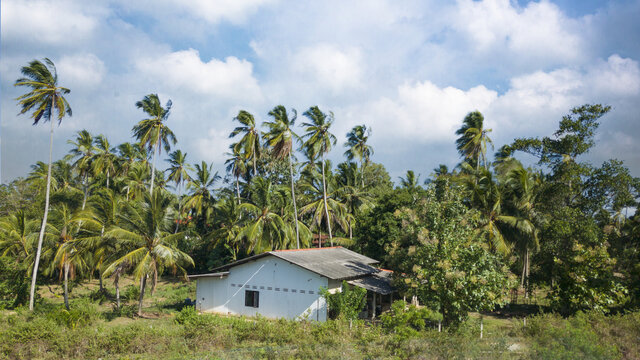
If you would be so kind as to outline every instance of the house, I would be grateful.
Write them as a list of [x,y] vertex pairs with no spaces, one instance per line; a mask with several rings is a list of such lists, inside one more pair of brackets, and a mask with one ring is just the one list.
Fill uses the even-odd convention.
[[325,248],[270,251],[243,259],[214,269],[212,273],[189,276],[197,280],[196,295],[196,309],[203,312],[253,316],[260,315],[269,318],[306,319],[321,321],[327,321],[327,306],[319,290],[326,287],[330,292],[340,291],[343,279],[352,285],[366,289],[368,294],[367,308],[362,317],[372,317],[384,307],[391,304],[393,293],[389,271],[381,270],[373,266],[378,261],[341,247],[329,247]]

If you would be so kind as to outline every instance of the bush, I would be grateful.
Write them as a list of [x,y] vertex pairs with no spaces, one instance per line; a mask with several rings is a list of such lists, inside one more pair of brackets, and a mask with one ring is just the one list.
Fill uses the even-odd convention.
[[325,298],[332,317],[337,318],[342,318],[350,320],[357,319],[358,315],[362,310],[366,304],[366,290],[359,287],[352,287],[345,281],[343,281],[341,291],[335,293],[331,293],[325,288],[320,288],[321,295]]
[[191,306],[186,306],[188,307],[183,307],[181,311],[176,315],[174,320],[179,324],[188,324],[192,323],[197,319],[198,315],[197,311],[196,311],[195,307]]
[[424,307],[419,309],[414,305],[409,306],[402,300],[398,300],[393,303],[389,312],[382,314],[380,318],[383,326],[387,331],[396,333],[400,337],[404,339],[417,336],[419,331],[423,331],[426,327],[428,323],[436,323],[442,320],[442,315]]
[[0,257],[0,309],[9,308],[14,308],[26,304],[28,299],[29,285],[27,274],[28,272],[28,265],[25,263],[17,263],[6,257]]
[[134,285],[127,285],[121,295],[122,298],[126,300],[135,300],[139,299],[140,294],[140,290],[138,286]]
[[82,326],[90,325],[100,318],[100,314],[95,304],[90,303],[86,301],[80,301],[70,304],[70,311],[63,307],[58,308],[54,311],[48,312],[46,316],[60,325],[62,325],[72,329]]
[[617,347],[597,335],[585,314],[579,312],[575,316],[565,320],[556,315],[550,314],[542,315],[532,318],[525,330],[526,334],[532,337],[533,342],[532,351],[535,358],[546,359],[616,359],[621,357]]

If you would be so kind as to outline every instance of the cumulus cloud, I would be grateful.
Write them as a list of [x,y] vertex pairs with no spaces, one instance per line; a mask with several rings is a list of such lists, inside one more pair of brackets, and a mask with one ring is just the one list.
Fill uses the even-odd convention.
[[106,72],[106,68],[102,60],[93,54],[73,54],[75,55],[64,56],[60,59],[56,66],[60,78],[65,79],[65,86],[72,88],[82,88],[86,87],[93,88],[101,83]]
[[318,86],[338,94],[351,88],[358,87],[360,84],[362,73],[362,56],[359,50],[355,48],[349,48],[345,50],[341,50],[333,45],[324,43],[314,46],[301,48],[293,57],[292,64],[295,72],[306,81],[310,82],[312,86]]
[[207,135],[196,139],[195,142],[197,154],[197,158],[204,160],[208,162],[213,162],[216,168],[220,168],[226,159],[226,153],[233,139],[228,139],[229,131],[211,128],[207,130]]
[[573,61],[579,59],[583,54],[583,41],[578,31],[579,27],[577,22],[565,16],[561,10],[556,5],[544,0],[539,2],[529,2],[526,7],[522,9],[518,7],[517,3],[507,0],[487,0],[481,1],[459,0],[452,19],[454,28],[467,38],[472,48],[482,53],[507,52],[529,62],[534,61],[538,64],[551,61]]
[[262,98],[261,91],[257,81],[253,75],[253,66],[251,62],[231,56],[227,57],[224,61],[213,58],[206,62],[201,61],[198,50],[191,49],[182,51],[178,51],[156,56],[136,59],[136,68],[150,81],[159,83],[168,90],[175,92],[184,92],[194,94],[240,100],[247,103],[259,102]]
[[98,25],[99,19],[95,16],[84,12],[79,5],[71,1],[62,0],[58,1],[28,1],[2,0],[1,7],[2,41],[19,41],[25,43],[42,43],[54,45],[72,45],[76,42],[87,39],[91,35]]

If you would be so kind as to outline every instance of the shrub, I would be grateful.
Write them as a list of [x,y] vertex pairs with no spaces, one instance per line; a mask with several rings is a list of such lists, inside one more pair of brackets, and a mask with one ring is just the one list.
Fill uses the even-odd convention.
[[86,301],[80,301],[70,304],[70,310],[67,310],[63,307],[58,308],[54,311],[48,312],[46,316],[60,325],[66,326],[71,329],[74,329],[81,326],[85,326],[93,324],[96,320],[100,318],[100,314],[95,304],[90,303]]
[[0,309],[9,308],[13,308],[25,304],[28,298],[29,285],[27,276],[28,268],[27,263],[17,263],[5,257],[0,257]]
[[176,315],[174,320],[179,324],[188,324],[192,323],[197,319],[198,315],[197,311],[196,311],[195,307],[191,306],[186,306],[188,307],[183,307],[181,311]]
[[366,304],[366,290],[359,287],[352,287],[344,280],[342,284],[341,292],[331,293],[325,288],[320,288],[321,295],[326,299],[329,310],[333,317],[351,320],[357,319],[358,314],[360,313]]
[[382,314],[380,318],[383,326],[387,331],[397,333],[401,338],[416,337],[419,331],[423,331],[428,323],[435,323],[442,320],[442,315],[427,308],[418,308],[413,305],[409,306],[402,300],[398,300],[393,303],[389,312]]
[[135,300],[139,299],[140,291],[139,287],[135,285],[127,285],[121,295],[123,299],[130,300]]

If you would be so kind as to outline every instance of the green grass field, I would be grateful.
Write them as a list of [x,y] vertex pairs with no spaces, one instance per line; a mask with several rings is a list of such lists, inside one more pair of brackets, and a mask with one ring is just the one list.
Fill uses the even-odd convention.
[[[2,312],[0,316],[0,358],[15,359],[228,359],[261,358],[271,359],[292,358],[315,359],[524,359],[636,359],[640,358],[640,312],[605,317],[597,314],[579,314],[567,320],[552,314],[529,315],[525,327],[522,316],[510,317],[510,313],[474,314],[456,331],[425,330],[411,336],[395,333],[376,324],[357,322],[350,328],[348,323],[339,320],[319,323],[195,314],[192,310],[180,310],[184,299],[195,295],[195,284],[163,278],[154,294],[145,298],[145,318],[135,317],[137,291],[131,280],[123,281],[123,309],[116,312],[111,296],[99,293],[96,280],[76,287],[72,290],[71,311],[64,310],[59,287],[40,287],[41,298],[33,314],[25,309]],[[480,323],[483,323],[483,336],[480,340]],[[107,289],[114,292],[110,282]]]

